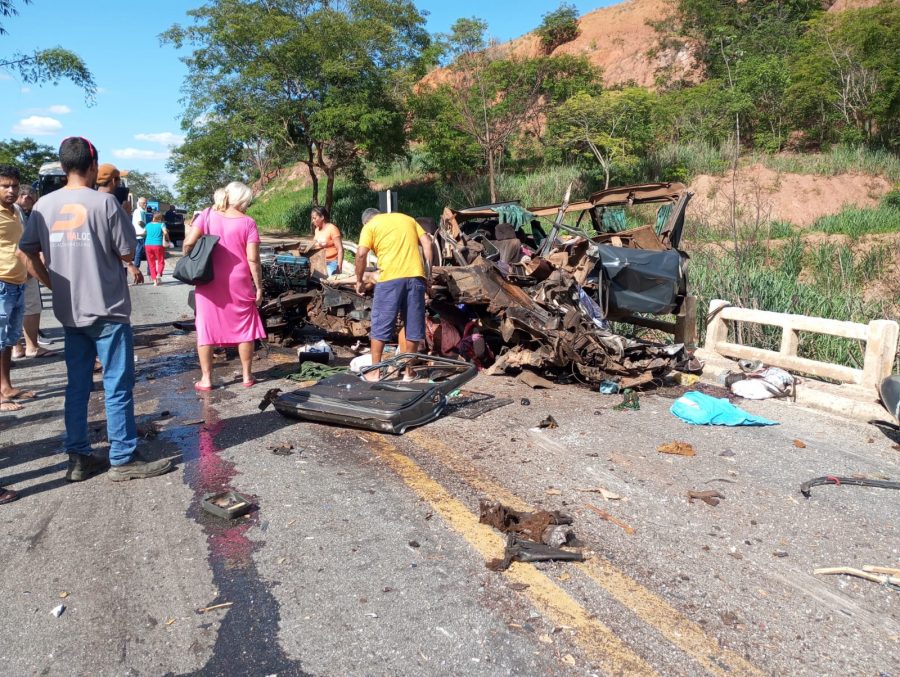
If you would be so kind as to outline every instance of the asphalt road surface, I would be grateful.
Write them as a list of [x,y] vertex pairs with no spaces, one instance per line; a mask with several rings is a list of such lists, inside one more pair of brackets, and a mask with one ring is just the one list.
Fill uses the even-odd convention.
[[[858,578],[813,575],[818,566],[899,566],[900,491],[845,486],[816,487],[808,500],[797,491],[801,482],[814,476],[859,474],[898,479],[900,433],[885,426],[863,425],[803,410],[788,403],[747,403],[744,408],[781,422],[773,428],[720,429],[687,426],[668,412],[677,390],[642,394],[638,411],[612,409],[622,397],[602,395],[576,384],[534,391],[510,378],[479,376],[465,390],[514,400],[474,420],[449,416],[400,437],[295,422],[256,407],[268,387],[291,388],[282,377],[295,367],[290,351],[260,351],[255,369],[264,380],[252,388],[242,388],[236,361],[220,361],[216,368],[217,390],[199,396],[191,386],[199,376],[192,337],[169,324],[186,313],[186,287],[166,278],[165,285],[134,288],[139,422],[147,455],[173,458],[178,468],[165,477],[115,484],[100,476],[80,484],[65,483],[62,445],[65,372],[61,358],[18,361],[13,370],[14,383],[40,393],[22,412],[0,415],[0,482],[21,492],[20,501],[0,507],[0,670],[6,675],[632,675],[900,675],[900,591]],[[503,552],[503,536],[478,522],[478,501],[488,497],[517,509],[558,509],[570,513],[589,558],[583,563],[516,564],[499,574],[485,565]],[[206,494],[228,488],[250,496],[259,509],[233,523],[206,515],[199,505]],[[91,400],[97,450],[105,448],[101,389]],[[693,458],[661,454],[657,446],[683,440],[697,449]],[[686,499],[688,490],[715,489],[724,496],[716,506]],[[62,335],[48,309],[43,322],[51,337]],[[535,429],[548,413],[560,423],[556,429]],[[600,487],[620,497],[605,501]]]

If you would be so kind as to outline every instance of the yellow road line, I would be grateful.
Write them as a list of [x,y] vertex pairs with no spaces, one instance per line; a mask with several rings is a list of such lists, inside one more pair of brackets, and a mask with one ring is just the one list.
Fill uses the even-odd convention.
[[[616,636],[606,625],[594,618],[570,595],[530,564],[515,563],[503,574],[510,582],[528,585],[523,592],[541,613],[557,625],[573,628],[575,640],[587,656],[612,674],[642,675],[656,675],[654,669]],[[477,516],[430,477],[413,461],[384,438],[370,433],[368,438],[379,457],[418,495],[425,500],[443,517],[445,521],[487,560],[501,556],[505,546],[505,540],[489,527],[479,523]]]
[[[620,603],[658,631],[666,639],[689,655],[709,673],[722,676],[751,675],[758,677],[764,674],[740,655],[722,647],[697,624],[686,617],[662,598],[646,588],[600,556],[596,556],[590,560],[577,566],[590,578]],[[406,437],[449,468],[476,490],[517,510],[534,510],[534,508],[501,485],[484,477],[440,440],[418,430],[407,433]]]

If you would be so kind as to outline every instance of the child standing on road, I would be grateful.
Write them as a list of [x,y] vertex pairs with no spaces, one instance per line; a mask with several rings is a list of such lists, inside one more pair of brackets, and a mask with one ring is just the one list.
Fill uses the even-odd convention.
[[153,215],[151,222],[146,224],[145,248],[150,275],[154,282],[154,286],[158,286],[164,270],[165,260],[165,249],[169,243],[168,231],[165,225],[163,212],[158,212]]

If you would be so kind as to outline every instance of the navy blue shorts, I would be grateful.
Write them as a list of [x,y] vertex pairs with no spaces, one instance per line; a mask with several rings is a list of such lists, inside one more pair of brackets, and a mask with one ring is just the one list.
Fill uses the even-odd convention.
[[371,339],[387,342],[393,340],[398,313],[405,329],[407,341],[423,341],[425,337],[425,282],[421,277],[402,278],[376,283],[371,318]]

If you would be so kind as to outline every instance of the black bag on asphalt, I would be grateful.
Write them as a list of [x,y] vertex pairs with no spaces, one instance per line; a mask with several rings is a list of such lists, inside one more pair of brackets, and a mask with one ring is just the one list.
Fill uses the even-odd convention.
[[187,284],[194,285],[204,284],[213,280],[214,274],[212,263],[212,254],[214,247],[220,238],[214,235],[202,235],[190,252],[177,261],[173,274],[174,278]]

